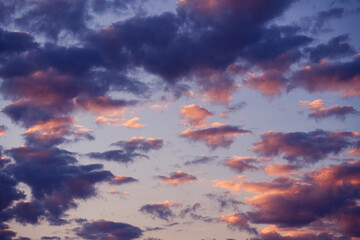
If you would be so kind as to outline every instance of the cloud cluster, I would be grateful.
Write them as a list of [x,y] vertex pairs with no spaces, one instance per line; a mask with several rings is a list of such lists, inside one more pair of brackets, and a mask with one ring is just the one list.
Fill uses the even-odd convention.
[[225,148],[230,146],[233,142],[236,135],[241,135],[253,133],[249,130],[245,130],[237,126],[233,126],[219,123],[213,123],[211,126],[201,129],[194,130],[188,129],[181,133],[181,137],[187,138],[193,141],[201,141],[205,143],[209,148],[214,149],[220,147]]
[[178,171],[170,174],[170,176],[159,176],[156,178],[160,179],[161,184],[162,183],[166,183],[170,184],[175,185],[186,183],[189,183],[197,180],[198,179],[194,176],[188,173],[186,173],[183,171]]
[[144,231],[139,228],[126,223],[109,221],[105,220],[95,220],[97,221],[87,222],[82,225],[82,227],[74,229],[74,232],[80,237],[84,239],[108,239],[125,240],[129,240],[141,237],[143,232]]
[[346,115],[353,114],[357,113],[353,106],[345,106],[341,107],[337,105],[327,108],[322,105],[326,104],[320,99],[318,99],[311,102],[309,101],[299,101],[300,105],[305,106],[310,110],[313,112],[308,115],[308,116],[317,120],[326,118],[331,117],[333,116],[342,120],[344,120],[346,116]]
[[314,163],[324,159],[332,155],[336,155],[348,148],[352,147],[355,143],[356,139],[360,137],[359,133],[353,132],[328,132],[321,130],[317,130],[306,133],[307,132],[298,132],[286,133],[270,131],[262,135],[261,136],[261,140],[255,143],[252,148],[255,153],[268,157],[283,155],[285,159],[292,163]]
[[[360,198],[359,193],[359,181],[360,161],[354,161],[337,165],[333,165],[310,172],[299,178],[279,177],[270,182],[238,182],[214,181],[214,186],[229,188],[233,188],[237,186],[236,190],[242,190],[256,194],[255,196],[246,198],[246,202],[254,206],[256,210],[246,213],[247,218],[252,223],[275,224],[280,227],[305,227],[317,221],[324,221],[334,223],[333,232],[343,234],[343,236],[352,236],[356,237],[360,236],[359,227],[359,208],[357,202]],[[264,238],[268,235],[264,234],[262,239],[278,239],[276,238]],[[270,236],[276,236],[276,233],[266,233]]]
[[[113,178],[113,174],[108,171],[102,170],[102,165],[98,164],[82,165],[78,165],[73,153],[57,148],[44,148],[23,146],[4,151],[11,156],[16,162],[6,166],[6,170],[19,182],[24,183],[30,187],[33,198],[32,202],[18,202],[14,207],[10,208],[4,209],[4,214],[9,214],[18,221],[24,223],[38,223],[42,217],[46,217],[46,219],[54,224],[61,224],[66,223],[62,218],[67,210],[77,206],[77,200],[86,199],[96,196],[96,184],[102,182],[109,181]],[[16,200],[25,196],[10,188],[4,193],[5,199]],[[6,202],[4,208],[12,202]],[[11,184],[7,184],[7,188],[11,187]],[[11,182],[11,179],[6,180]]]
[[162,203],[152,204],[147,204],[142,206],[139,210],[140,212],[151,215],[154,217],[164,220],[168,221],[173,217],[175,216],[174,212],[171,209],[172,206],[178,206],[177,204],[169,202],[170,201],[166,201]]

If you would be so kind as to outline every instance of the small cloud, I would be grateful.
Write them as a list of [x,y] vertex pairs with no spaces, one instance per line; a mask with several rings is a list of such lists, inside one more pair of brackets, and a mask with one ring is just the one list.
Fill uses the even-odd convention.
[[120,176],[116,176],[109,182],[112,184],[120,185],[128,183],[137,182],[138,180],[134,178],[130,177]]
[[155,204],[147,204],[143,206],[139,209],[140,212],[151,215],[154,217],[159,218],[164,220],[169,221],[169,219],[175,216],[175,215],[170,208],[171,207],[175,206],[179,206],[178,204],[172,203],[168,201],[164,201],[166,202]]
[[217,149],[215,148],[221,147],[225,148],[230,146],[233,142],[235,135],[241,135],[253,133],[251,131],[243,129],[237,126],[233,126],[225,124],[218,123],[214,123],[209,127],[201,129],[194,130],[188,129],[182,132],[181,137],[187,138],[193,141],[200,141],[205,142],[206,145],[212,149]]
[[205,119],[213,116],[213,114],[206,109],[202,107],[200,107],[194,104],[182,107],[181,111],[180,112],[181,116],[187,120],[188,121],[182,124],[196,128],[202,127],[208,124],[209,123]]
[[161,183],[166,183],[170,184],[175,185],[186,183],[189,183],[193,181],[196,181],[197,179],[196,177],[190,174],[186,173],[182,171],[179,171],[171,173],[169,177],[165,176],[160,176],[156,177],[159,178]]
[[257,234],[257,230],[254,228],[250,227],[248,219],[246,215],[241,213],[231,213],[220,217],[219,219],[222,221],[227,223],[229,228],[232,229],[236,229],[240,231],[245,231],[249,233],[250,234]]
[[142,128],[146,126],[140,123],[139,122],[140,119],[137,117],[135,117],[122,124],[124,126],[128,128]]
[[257,161],[257,159],[252,157],[246,157],[236,156],[232,156],[232,157],[228,159],[224,162],[224,166],[225,165],[238,172],[239,173],[241,173],[249,169],[258,169],[252,163],[258,162]]
[[0,125],[0,136],[4,136],[7,129],[7,127],[3,125]]
[[187,161],[183,164],[186,166],[197,165],[201,164],[205,164],[215,160],[219,157],[215,156],[209,156],[203,155],[201,156],[200,156],[190,161]]
[[118,146],[122,147],[125,151],[130,152],[138,151],[143,152],[147,152],[151,150],[158,150],[162,148],[163,146],[163,139],[159,138],[158,139],[154,138],[134,137],[127,141],[119,141],[110,145],[114,146]]

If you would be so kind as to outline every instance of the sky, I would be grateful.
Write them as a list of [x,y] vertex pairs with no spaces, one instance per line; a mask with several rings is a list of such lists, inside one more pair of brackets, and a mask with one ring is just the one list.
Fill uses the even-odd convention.
[[360,0],[354,0],[96,0],[0,0],[0,240],[57,240],[61,239],[158,240],[360,240],[360,30]]

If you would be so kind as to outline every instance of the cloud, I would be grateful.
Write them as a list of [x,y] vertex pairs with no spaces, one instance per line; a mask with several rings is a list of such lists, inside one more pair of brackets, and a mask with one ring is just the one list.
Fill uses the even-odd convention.
[[335,117],[344,120],[347,114],[354,114],[358,112],[351,106],[345,106],[341,107],[337,105],[327,108],[322,105],[326,104],[320,99],[317,99],[312,102],[308,101],[302,101],[298,102],[303,106],[305,106],[310,110],[313,112],[308,115],[311,118],[318,119],[322,119],[334,116]]
[[292,78],[292,82],[290,83],[290,87],[300,87],[305,89],[311,92],[316,92],[329,91],[342,94],[345,96],[356,96],[360,95],[360,86],[359,82],[360,74],[360,58],[358,55],[354,60],[345,62],[333,62],[323,61],[319,63],[315,63],[295,72]]
[[118,185],[129,183],[135,182],[139,181],[137,179],[130,177],[120,176],[116,176],[113,178],[112,179],[110,183]]
[[16,236],[16,232],[9,229],[7,225],[0,223],[0,238],[4,240],[10,240],[14,238],[11,238]]
[[183,218],[187,215],[190,214],[190,216],[194,217],[196,215],[195,213],[201,206],[199,202],[195,202],[192,206],[187,206],[186,208],[182,209],[179,215],[179,216]]
[[238,172],[239,173],[241,173],[248,169],[256,169],[258,168],[251,164],[257,161],[257,159],[256,158],[250,157],[232,156],[232,157],[226,160],[223,164]]
[[126,164],[134,161],[135,159],[140,158],[147,158],[147,156],[141,154],[128,152],[121,150],[108,150],[110,151],[100,152],[92,152],[87,154],[88,157],[95,159],[99,159],[109,161],[113,161]]
[[300,167],[295,165],[283,164],[278,164],[276,165],[267,165],[263,167],[264,172],[265,172],[271,175],[283,176],[284,177],[294,171],[298,170]]
[[43,236],[42,238],[41,236],[41,240],[61,240],[61,238],[56,236],[50,236],[52,237],[47,236]]
[[347,154],[352,155],[360,155],[360,141],[358,141],[357,143],[356,141],[355,148],[347,153]]
[[159,138],[151,138],[137,137],[133,137],[127,141],[119,141],[110,145],[114,146],[118,146],[121,147],[127,152],[132,152],[136,151],[143,152],[148,152],[151,150],[158,150],[162,148],[163,146],[163,139]]
[[[30,187],[32,195],[35,200],[30,203],[23,203],[17,206],[19,209],[23,208],[28,209],[28,213],[34,214],[34,216],[25,216],[20,212],[17,219],[21,221],[27,221],[34,222],[36,218],[39,214],[44,212],[47,219],[54,224],[64,224],[65,222],[61,218],[68,209],[77,207],[77,201],[91,198],[96,196],[96,184],[102,182],[109,181],[114,177],[111,172],[102,170],[102,165],[98,164],[82,165],[78,165],[73,153],[56,148],[39,148],[23,146],[21,147],[13,148],[4,152],[11,156],[16,162],[7,166],[8,171],[19,182],[24,183]],[[16,206],[13,211],[17,210]],[[11,193],[11,189],[7,190]]]
[[7,174],[3,169],[0,169],[0,191],[2,198],[1,196],[0,207],[0,215],[2,211],[11,205],[14,201],[22,199],[25,197],[25,194],[17,189],[16,188],[17,183],[18,185],[18,181],[12,177]]
[[322,233],[318,234],[309,232],[309,233],[298,234],[294,235],[282,235],[275,231],[271,232],[261,233],[259,237],[251,238],[251,240],[324,240],[322,239],[331,240],[348,240],[352,239],[344,236],[338,237],[337,237],[331,234],[326,233]]
[[7,129],[7,127],[3,125],[0,125],[0,136],[4,136]]
[[107,114],[121,111],[123,109],[130,106],[134,106],[137,102],[133,100],[134,101],[120,100],[115,100],[107,96],[99,96],[94,98],[82,97],[78,97],[74,99],[75,105],[77,105],[82,108],[86,109],[86,110],[95,114],[101,115],[102,114]]
[[327,25],[326,25],[330,20],[338,18],[342,18],[344,15],[345,9],[341,8],[334,8],[327,10],[318,12],[318,14],[312,17],[308,17],[303,19],[302,20],[304,24],[303,27],[307,30],[314,34],[322,32],[330,31],[327,29]]
[[205,164],[215,160],[219,157],[217,156],[209,156],[204,155],[200,156],[194,159],[195,160],[187,161],[183,164],[186,166],[188,166],[201,164]]
[[38,44],[34,42],[34,38],[31,34],[23,32],[15,31],[7,31],[0,28],[0,35],[2,36],[0,40],[0,56],[2,56],[7,54],[18,53],[35,48],[39,45]]
[[25,139],[29,146],[37,146],[50,147],[70,141],[64,137],[69,136],[74,136],[74,140],[78,140],[79,138],[83,137],[89,140],[93,140],[94,138],[91,134],[92,130],[86,128],[80,125],[73,124],[78,120],[73,117],[58,117],[60,118],[55,118],[44,121],[38,121],[24,133]]
[[163,202],[165,203],[151,204],[147,204],[143,206],[139,209],[140,212],[151,215],[156,218],[159,218],[164,220],[169,221],[169,219],[175,216],[175,215],[171,209],[170,208],[170,207],[175,206],[177,206],[177,204],[172,203],[168,201]]
[[221,147],[225,148],[231,145],[236,135],[242,135],[251,133],[251,131],[242,129],[240,127],[217,123],[215,123],[208,127],[197,130],[192,130],[188,129],[182,132],[181,136],[189,139],[193,141],[203,141],[206,145],[212,149],[217,149],[215,148]]
[[24,224],[28,223],[31,224],[38,224],[41,217],[46,215],[45,211],[44,206],[42,206],[40,202],[36,201],[31,202],[29,201],[20,201],[22,202],[17,202],[15,206],[8,211],[16,220],[18,222]]
[[359,190],[359,181],[360,161],[354,161],[336,165],[332,165],[307,173],[303,177],[295,179],[287,178],[278,178],[269,183],[259,183],[253,182],[243,183],[243,190],[258,194],[245,200],[257,209],[247,214],[253,223],[260,223],[275,224],[280,227],[297,227],[306,226],[316,221],[320,220],[336,224],[333,232],[337,232],[347,236],[359,237],[358,222],[349,220],[359,219],[359,208],[356,203],[359,199],[358,188]]
[[186,106],[183,106],[180,112],[180,115],[188,121],[183,124],[196,128],[203,127],[209,123],[204,119],[214,116],[213,115],[213,114],[206,109],[198,106],[194,104]]
[[104,220],[95,220],[97,221],[88,222],[84,223],[81,228],[75,228],[74,231],[78,236],[87,239],[108,239],[125,240],[129,240],[141,237],[143,232],[140,228],[124,223],[120,222],[116,222]]
[[314,163],[324,159],[331,155],[336,155],[347,148],[351,147],[353,145],[352,141],[352,137],[356,137],[356,133],[346,132],[328,132],[321,130],[317,130],[306,133],[307,132],[298,132],[286,133],[270,131],[262,135],[261,136],[261,140],[254,144],[252,150],[259,154],[268,157],[278,156],[283,154],[285,159],[292,163]]
[[[180,79],[194,80],[199,86],[200,92],[209,98],[212,103],[227,103],[231,100],[231,96],[235,91],[238,85],[227,71],[227,67],[234,63],[242,55],[241,51],[249,45],[259,42],[263,37],[269,40],[274,39],[272,35],[268,37],[264,34],[267,29],[266,24],[271,20],[279,16],[290,6],[293,1],[266,1],[239,3],[231,0],[223,1],[213,1],[217,8],[208,8],[203,0],[197,0],[192,2],[188,1],[179,2],[175,13],[166,12],[155,16],[137,16],[115,23],[110,26],[94,32],[88,36],[86,40],[92,46],[102,51],[111,64],[120,68],[125,68],[134,65],[142,68],[146,71],[161,77],[164,81],[174,85],[169,88],[175,90]],[[236,28],[230,27],[234,22],[238,23]]]
[[128,128],[142,128],[146,126],[140,123],[139,122],[140,119],[137,117],[135,117],[122,124],[124,126]]
[[205,196],[211,200],[217,203],[219,208],[219,211],[223,213],[224,209],[230,209],[234,211],[239,211],[239,210],[238,206],[244,204],[243,202],[235,199],[233,195],[229,192],[225,192],[221,194],[218,194],[211,193],[203,195]]
[[86,5],[86,1],[82,0],[75,2],[71,2],[64,0],[56,0],[51,2],[45,1],[38,1],[34,3],[28,8],[25,7],[25,11],[23,15],[16,19],[15,22],[24,28],[31,30],[38,33],[45,34],[49,37],[56,39],[61,32],[62,31],[68,31],[73,34],[77,34],[86,30],[86,20],[89,20],[89,16],[87,13]]
[[229,228],[234,229],[236,229],[240,231],[245,231],[249,233],[250,234],[257,234],[257,230],[254,228],[250,227],[249,222],[246,216],[247,215],[245,215],[241,213],[231,213],[220,217],[219,219],[227,223]]
[[[254,43],[246,47],[242,52],[249,64],[254,67],[250,68],[252,72],[247,71],[248,78],[243,81],[243,84],[248,87],[260,91],[264,96],[273,97],[281,95],[282,91],[287,88],[288,83],[288,79],[285,74],[290,70],[290,66],[298,61],[302,55],[299,48],[310,43],[312,39],[303,35],[296,35],[298,28],[288,26],[284,27],[278,26],[273,26],[268,29],[264,30],[262,40]],[[258,72],[261,71],[258,75],[253,72]]]
[[353,55],[356,53],[353,47],[349,45],[349,44],[345,42],[349,39],[349,36],[345,34],[346,35],[340,35],[333,38],[328,41],[327,44],[320,44],[313,47],[311,47],[305,48],[305,52],[309,54],[309,59],[313,62],[319,63],[322,59],[335,59],[348,56]]
[[185,183],[189,183],[193,181],[196,181],[197,179],[196,177],[190,174],[186,173],[182,171],[179,171],[171,173],[169,177],[167,176],[158,176],[157,178],[161,180],[160,182],[163,183],[168,183],[174,185],[182,184]]

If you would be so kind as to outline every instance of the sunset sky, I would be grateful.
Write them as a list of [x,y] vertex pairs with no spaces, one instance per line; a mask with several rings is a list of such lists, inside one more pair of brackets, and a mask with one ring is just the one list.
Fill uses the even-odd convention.
[[158,240],[360,240],[360,0],[42,0],[0,0],[0,240],[57,240],[61,239]]

